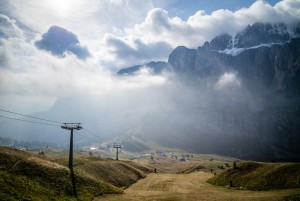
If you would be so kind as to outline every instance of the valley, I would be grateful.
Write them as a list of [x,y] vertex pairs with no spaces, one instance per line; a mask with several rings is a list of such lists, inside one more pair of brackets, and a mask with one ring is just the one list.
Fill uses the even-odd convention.
[[[31,151],[31,153],[10,148],[0,147],[0,182],[1,186],[0,195],[0,200],[75,200],[126,200],[181,200],[185,201],[194,200],[299,200],[300,182],[300,163],[262,163],[242,161],[234,158],[209,154],[195,154],[179,152],[155,152],[151,154],[143,153],[120,153],[121,160],[117,161],[111,158],[100,157],[95,154],[91,156],[88,152],[75,150],[74,167],[77,195],[77,199],[72,193],[72,189],[68,167],[67,150],[58,150],[44,149],[44,155]],[[228,185],[230,180],[234,180],[232,188]],[[234,161],[238,165],[234,168]],[[265,185],[265,189],[258,188]],[[132,158],[134,154],[137,158]],[[281,175],[285,179],[280,179]]]
[[193,201],[197,200],[244,201],[300,201],[300,0],[250,0],[246,1],[228,0],[224,1],[194,0],[129,0],[77,1],[0,0],[0,201],[91,201]]

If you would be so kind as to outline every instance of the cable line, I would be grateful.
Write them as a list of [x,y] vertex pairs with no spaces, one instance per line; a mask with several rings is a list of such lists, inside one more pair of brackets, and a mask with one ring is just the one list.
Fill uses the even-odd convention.
[[98,138],[102,140],[105,140],[101,137],[96,135],[90,131],[84,128],[81,130],[83,130],[87,133],[93,135],[93,136]]
[[34,123],[44,125],[54,126],[57,127],[61,125],[50,124],[48,123],[39,122],[27,120],[14,118],[0,115],[0,117],[8,119],[20,121]]
[[101,144],[100,142],[95,141],[95,140],[90,138],[87,136],[86,136],[74,131],[74,133],[75,133],[83,137],[88,139],[92,142],[96,143],[100,143]]
[[6,110],[0,108],[0,111],[3,111],[4,112],[13,114],[22,116],[26,117],[40,120],[45,121],[51,122],[54,123],[62,124],[62,122],[55,121],[42,118],[32,116],[18,113]]
[[[0,111],[8,113],[25,117],[35,119],[49,122],[56,123],[56,124],[47,123],[43,122],[34,121],[23,119],[16,118],[0,115],[0,117],[12,120],[26,122],[38,124],[43,125],[45,125],[59,127],[62,125],[60,124],[64,124],[63,122],[55,121],[47,119],[36,117],[19,113],[10,111],[9,110],[5,110],[0,108]],[[101,140],[105,140],[101,137],[96,135],[92,132],[84,128],[82,128],[86,133],[92,135],[92,136],[97,138]],[[81,135],[83,137],[88,139],[93,142],[100,143],[102,143],[97,141],[99,140],[95,140],[85,135],[83,135],[77,132],[74,133]],[[57,125],[58,124],[60,125]]]

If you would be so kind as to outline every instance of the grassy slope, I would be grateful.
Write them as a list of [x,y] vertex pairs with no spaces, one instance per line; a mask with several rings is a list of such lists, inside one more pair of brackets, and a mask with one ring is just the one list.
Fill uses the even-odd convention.
[[213,177],[212,173],[199,171],[188,174],[174,174],[166,173],[150,174],[144,179],[142,179],[137,182],[124,191],[124,194],[116,195],[106,195],[95,199],[95,201],[142,201],[191,201],[200,200],[235,201],[278,201],[283,200],[288,196],[292,199],[299,193],[299,189],[292,189],[272,191],[260,191],[238,190],[234,188],[225,188],[218,186],[212,185],[206,182],[209,178]]
[[[77,200],[72,195],[72,186],[70,180],[70,176],[69,169],[65,166],[67,163],[67,159],[56,159],[45,157],[43,157],[20,151],[7,148],[0,148],[0,200]],[[74,162],[76,183],[78,196],[80,200],[91,200],[92,197],[104,194],[118,193],[122,193],[121,189],[114,186],[115,182],[110,183],[106,178],[111,178],[118,177],[122,175],[122,179],[126,180],[130,178],[132,183],[147,173],[147,168],[143,167],[137,168],[136,166],[129,163],[93,158],[76,158]],[[100,170],[103,166],[98,163],[108,164],[112,167],[106,171],[104,176],[93,170],[95,168]],[[122,174],[124,170],[131,171],[131,175],[127,177]],[[136,180],[131,179],[136,172]],[[122,184],[122,183],[117,186],[128,186],[128,184]],[[118,170],[118,173],[115,173],[111,170]]]
[[74,160],[77,165],[74,169],[93,178],[100,179],[112,184],[118,187],[127,187],[131,185],[141,178],[145,178],[147,174],[153,171],[153,170],[147,167],[128,161],[119,161],[109,160],[97,158],[93,158],[82,158]]
[[156,168],[158,173],[191,173],[197,171],[197,169],[202,169],[200,170],[210,172],[210,169],[213,169],[215,171],[219,171],[218,166],[224,166],[224,163],[228,163],[231,166],[236,159],[222,156],[211,155],[207,154],[193,154],[193,158],[191,158],[185,161],[180,161],[179,159],[182,157],[178,157],[178,160],[174,159],[166,157],[155,156],[153,160],[151,160],[149,156],[149,158],[144,158],[139,160],[139,163]]
[[243,189],[256,190],[286,189],[295,188],[300,188],[300,163],[267,163],[247,162],[237,163],[237,168],[235,169],[232,168],[212,178],[208,181],[209,183],[221,186],[229,186],[229,181],[233,180],[233,186],[238,187]]

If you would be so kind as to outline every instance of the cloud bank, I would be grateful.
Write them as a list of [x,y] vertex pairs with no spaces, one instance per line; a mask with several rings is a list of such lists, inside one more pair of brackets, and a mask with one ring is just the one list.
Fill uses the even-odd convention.
[[[285,0],[280,2],[273,6],[264,1],[259,0],[255,2],[248,8],[243,8],[236,11],[224,10],[223,9],[215,11],[210,14],[206,14],[204,10],[200,10],[186,20],[183,20],[178,17],[170,17],[167,10],[159,8],[155,8],[149,11],[144,21],[125,28],[125,35],[119,36],[112,33],[105,35],[102,42],[103,48],[108,47],[111,55],[119,62],[117,66],[126,65],[133,65],[130,58],[134,58],[142,63],[146,60],[150,61],[152,58],[145,56],[155,48],[158,50],[166,50],[169,55],[170,51],[168,46],[172,48],[179,46],[186,46],[190,48],[196,48],[205,42],[209,41],[218,35],[226,33],[226,34],[233,35],[242,30],[248,25],[252,25],[256,22],[271,23],[285,23],[289,25],[300,21],[300,0]],[[152,60],[159,59],[166,60],[166,54],[158,54],[162,56],[160,58],[154,52]],[[124,58],[124,50],[129,47],[134,47],[134,51],[129,51]],[[147,47],[138,44],[147,44]],[[139,55],[135,54],[139,51]]]
[[216,36],[225,33],[233,35],[245,28],[248,24],[252,25],[256,22],[271,23],[283,23],[292,24],[300,21],[300,1],[288,0],[282,1],[278,3],[273,7],[264,1],[259,0],[253,3],[251,7],[242,9],[235,11],[225,10],[221,9],[214,12],[210,15],[201,10],[189,17],[187,21],[182,20],[176,16],[172,18],[168,16],[168,12],[160,8],[156,8],[148,12],[147,16],[143,22],[134,26],[134,28],[126,30],[128,34],[132,34],[138,36],[146,41],[156,42],[163,40],[167,42],[174,47],[182,45],[195,48],[195,47],[200,46],[206,41],[210,40]]
[[[253,3],[250,7],[241,9],[234,11],[221,9],[215,11],[210,14],[206,14],[201,8],[195,13],[185,20],[178,17],[171,17],[166,10],[159,8],[154,8],[152,0],[145,0],[142,4],[137,0],[105,0],[100,2],[95,0],[91,0],[88,4],[78,0],[55,1],[43,2],[36,0],[30,0],[25,3],[19,0],[9,1],[5,0],[1,0],[2,7],[0,13],[7,13],[7,16],[13,16],[16,20],[32,30],[42,33],[46,32],[51,26],[56,25],[75,33],[80,39],[83,44],[87,45],[90,53],[98,59],[101,65],[114,70],[136,64],[140,64],[155,60],[167,60],[168,56],[174,47],[183,45],[192,48],[196,48],[218,35],[225,33],[232,35],[243,29],[249,24],[251,25],[256,22],[284,23],[291,24],[300,21],[300,0],[284,0],[272,6],[265,1],[259,0]],[[81,55],[84,51],[75,45],[73,52]]]
[[[208,14],[200,10],[185,21],[177,17],[170,17],[167,11],[160,8],[153,8],[151,1],[143,1],[143,5],[137,0],[129,1],[125,0],[119,1],[91,1],[87,4],[77,0],[62,3],[55,1],[44,2],[33,0],[26,2],[18,0],[11,1],[1,0],[1,13],[8,13],[0,15],[0,91],[3,105],[8,104],[7,97],[11,97],[15,100],[27,100],[31,97],[45,97],[47,104],[40,108],[49,109],[54,100],[58,97],[67,96],[73,93],[85,93],[94,94],[107,92],[112,92],[126,88],[138,88],[163,85],[167,82],[164,77],[154,77],[150,75],[141,75],[127,79],[118,79],[113,76],[114,72],[120,68],[138,64],[142,64],[154,60],[167,60],[170,53],[176,46],[183,45],[189,47],[197,47],[216,36],[223,33],[234,34],[248,25],[258,21],[275,23],[284,22],[290,24],[300,21],[300,0],[284,0],[273,6],[264,1],[257,1],[248,8],[243,8],[236,11],[220,10]],[[51,29],[54,24],[65,30],[65,38],[55,38]],[[58,58],[38,48],[49,50],[55,54],[61,55],[65,54],[64,58]],[[233,78],[227,77],[231,82],[238,83]],[[82,61],[76,57],[88,59]],[[89,52],[93,57],[87,58]],[[29,31],[33,34],[25,34]],[[33,108],[28,105],[24,107]],[[67,55],[66,52],[73,52]],[[68,3],[73,5],[68,7]],[[86,48],[81,45],[85,44]]]

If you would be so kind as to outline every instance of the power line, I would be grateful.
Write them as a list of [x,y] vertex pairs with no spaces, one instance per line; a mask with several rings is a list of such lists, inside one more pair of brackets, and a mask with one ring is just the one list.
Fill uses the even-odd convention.
[[0,117],[8,119],[20,121],[34,123],[44,125],[55,126],[56,127],[61,125],[50,124],[48,123],[39,122],[27,120],[14,118],[0,115]]
[[45,121],[52,122],[53,123],[57,123],[61,124],[62,122],[55,121],[42,118],[32,116],[18,113],[2,109],[0,109],[0,111],[3,111],[4,112],[13,114],[22,116],[26,117],[40,120]]
[[90,131],[85,128],[83,128],[84,131],[89,134],[94,136],[95,137],[99,138],[99,139],[103,140],[103,138],[94,134],[94,133]]
[[[13,114],[30,118],[39,120],[46,121],[59,124],[63,124],[62,122],[56,121],[51,120],[37,117],[32,116],[19,113],[10,111],[9,110],[5,110],[0,108],[0,111],[8,113]],[[20,121],[25,122],[33,123],[43,125],[53,126],[57,127],[62,125],[59,125],[48,123],[34,121],[22,119],[16,118],[0,115],[0,117],[12,120]],[[84,128],[81,129],[85,131],[85,133],[92,135],[92,136],[101,140],[103,140],[103,138],[94,134],[94,133]],[[89,139],[90,141],[100,143],[98,140],[93,139],[85,135],[83,135],[77,132],[74,132],[79,135],[80,135],[85,138]]]
[[91,138],[87,136],[86,136],[74,131],[74,133],[75,133],[83,137],[88,139],[92,142],[94,142],[101,143],[99,142],[98,142]]

